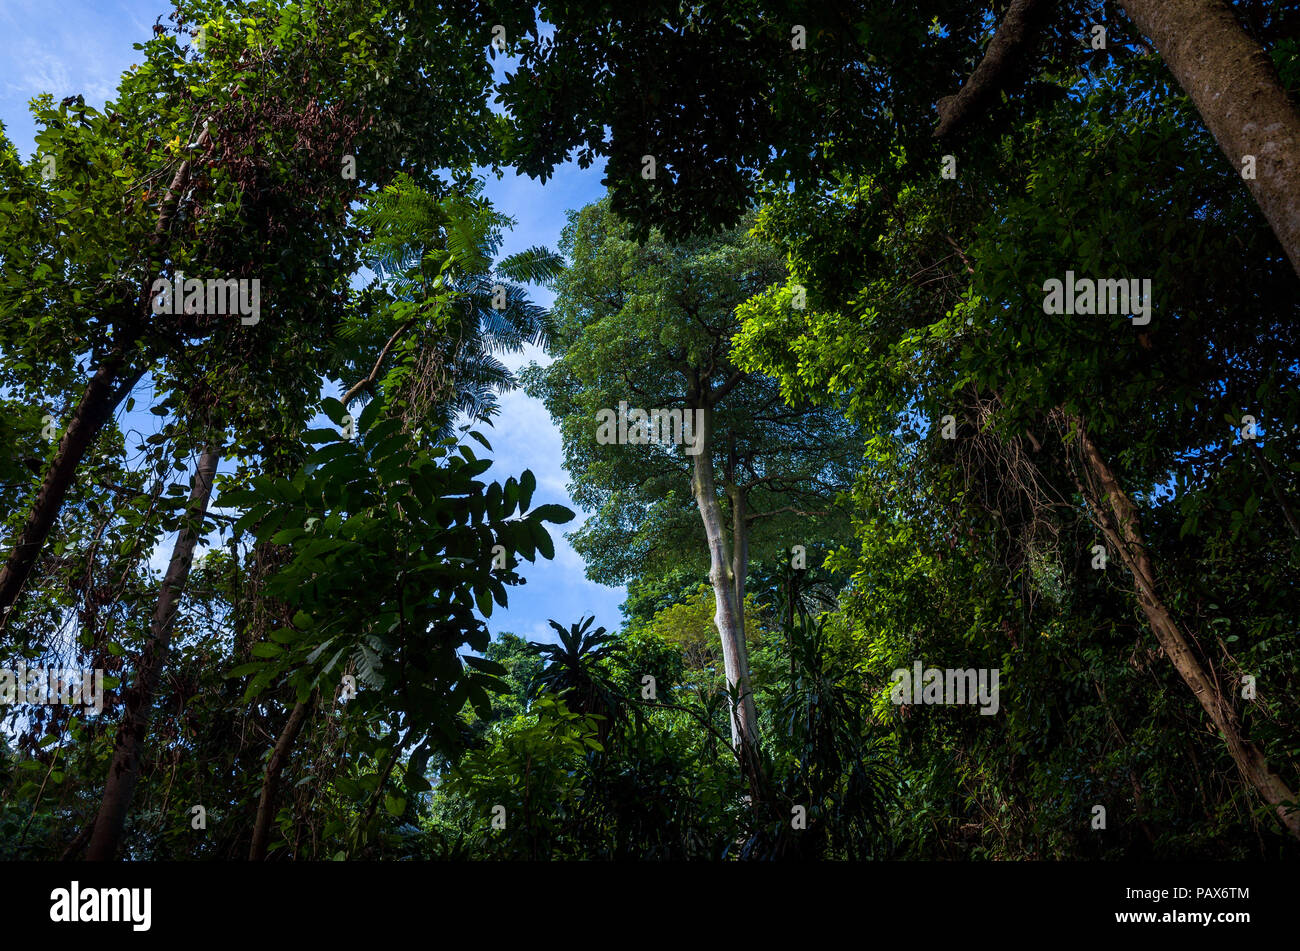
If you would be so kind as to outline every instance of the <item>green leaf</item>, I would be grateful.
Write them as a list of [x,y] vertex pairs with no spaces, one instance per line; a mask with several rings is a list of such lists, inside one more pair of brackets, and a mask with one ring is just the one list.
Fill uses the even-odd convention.
[[305,432],[302,437],[304,443],[312,444],[329,443],[341,440],[343,438],[339,431],[324,429],[313,429]]
[[326,397],[321,404],[321,411],[334,423],[339,426],[343,426],[345,418],[348,414],[345,406],[337,399],[333,397]]
[[555,555],[554,543],[549,534],[545,529],[538,525],[537,529],[534,533],[538,553],[548,560],[552,560]]
[[462,655],[462,659],[469,667],[483,672],[500,676],[508,676],[508,671],[505,667],[498,663],[489,659],[470,654]]
[[575,513],[562,505],[554,504],[544,504],[529,512],[530,518],[560,524],[567,523],[575,517]]
[[384,398],[382,394],[370,399],[357,420],[356,427],[359,433],[368,432],[379,417],[384,407]]

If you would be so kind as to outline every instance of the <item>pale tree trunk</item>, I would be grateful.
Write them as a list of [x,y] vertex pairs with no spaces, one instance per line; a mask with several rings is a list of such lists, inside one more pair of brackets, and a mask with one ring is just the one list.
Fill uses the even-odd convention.
[[206,513],[221,450],[210,445],[201,455],[192,482],[189,504],[161,585],[150,627],[150,638],[141,655],[135,682],[124,698],[124,712],[116,735],[113,759],[110,766],[100,807],[86,857],[93,861],[112,861],[118,852],[126,818],[139,774],[141,753],[148,730],[154,700],[168,656],[172,632],[181,597],[187,581],[203,518]]
[[1300,111],[1287,95],[1268,55],[1242,28],[1225,0],[1120,0],[1132,21],[1150,40],[1192,102],[1235,171],[1241,173],[1245,156],[1255,157],[1255,178],[1245,181],[1295,269],[1300,275]]
[[731,569],[737,625],[740,635],[738,642],[741,669],[745,672],[747,680],[750,671],[745,632],[745,609],[746,581],[749,559],[749,536],[745,493],[739,486],[730,485],[725,489],[731,501],[732,521],[732,554]]
[[710,578],[716,605],[714,620],[721,640],[727,684],[741,694],[743,700],[731,710],[731,727],[733,744],[747,763],[754,765],[752,755],[757,747],[757,717],[751,691],[742,619],[736,600],[736,588],[729,541],[717,495],[711,453],[713,441],[713,409],[705,406],[701,414],[703,422],[698,438],[700,451],[694,456],[692,490],[700,510],[710,555]]
[[1084,492],[1111,547],[1117,552],[1135,580],[1139,604],[1162,648],[1224,739],[1233,760],[1243,777],[1274,810],[1283,824],[1295,837],[1300,838],[1300,808],[1289,808],[1286,804],[1295,801],[1295,795],[1267,762],[1261,749],[1249,740],[1231,703],[1214,677],[1205,670],[1176,621],[1158,593],[1155,570],[1141,535],[1138,511],[1120,485],[1080,421],[1075,418],[1079,444],[1087,472],[1097,488]]

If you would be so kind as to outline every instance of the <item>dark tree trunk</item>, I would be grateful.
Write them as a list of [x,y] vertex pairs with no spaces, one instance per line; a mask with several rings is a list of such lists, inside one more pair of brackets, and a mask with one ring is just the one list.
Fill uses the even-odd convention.
[[150,640],[142,652],[135,682],[125,695],[123,717],[117,732],[114,751],[100,807],[86,857],[93,861],[111,861],[116,857],[139,773],[141,753],[148,730],[153,703],[166,663],[177,609],[188,578],[203,518],[206,512],[221,451],[209,446],[201,455],[193,480],[185,521],[181,527],[161,586],[150,626]]
[[[13,608],[39,556],[85,453],[118,405],[138,382],[147,367],[147,361],[141,361],[137,369],[128,369],[132,362],[130,354],[140,337],[140,315],[150,315],[152,279],[155,264],[151,261],[148,265],[137,312],[133,315],[128,307],[122,316],[126,329],[119,334],[120,340],[92,377],[61,441],[56,456],[30,509],[23,528],[0,574],[0,631],[4,630]],[[154,261],[162,253],[183,192],[191,179],[192,159],[186,158],[179,166],[162,200],[150,245]],[[197,149],[204,150],[210,142],[210,133],[205,126],[196,144]]]
[[54,459],[32,504],[25,522],[0,574],[0,631],[4,628],[56,520],[82,459],[120,402],[144,374],[142,369],[124,371],[126,358],[120,350],[103,361],[91,378],[60,442]]
[[951,135],[978,113],[985,103],[1003,88],[1014,71],[1037,32],[1041,16],[1052,5],[1044,0],[1013,0],[999,25],[979,64],[957,94],[944,98],[937,104],[940,120],[934,134],[940,138]]
[[265,860],[269,845],[270,831],[275,812],[275,802],[280,777],[294,744],[308,717],[312,703],[299,701],[294,707],[278,739],[265,771],[249,856],[250,861],[260,861]]
[[1138,602],[1163,650],[1223,738],[1241,775],[1274,810],[1289,833],[1300,839],[1300,809],[1286,805],[1295,801],[1295,795],[1268,763],[1262,750],[1249,740],[1230,700],[1225,696],[1218,682],[1208,673],[1192,649],[1188,640],[1158,592],[1156,572],[1140,532],[1139,514],[1080,421],[1076,420],[1079,443],[1086,469],[1095,487],[1084,492],[1097,514],[1102,531],[1135,579]]

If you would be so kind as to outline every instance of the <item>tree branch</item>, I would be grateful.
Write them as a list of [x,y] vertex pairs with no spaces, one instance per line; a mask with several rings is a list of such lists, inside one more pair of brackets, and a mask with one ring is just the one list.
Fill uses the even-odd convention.
[[940,120],[934,134],[936,138],[943,138],[951,134],[971,118],[983,102],[1002,88],[1013,69],[1018,55],[1023,52],[1033,38],[1038,24],[1037,16],[1048,4],[1042,0],[1012,0],[1007,12],[985,52],[984,57],[966,82],[956,95],[943,98],[937,104]]
[[395,331],[384,346],[368,376],[354,385],[343,397],[341,401],[345,407],[364,389],[374,384],[383,362],[398,339],[415,323],[417,318],[411,318]]

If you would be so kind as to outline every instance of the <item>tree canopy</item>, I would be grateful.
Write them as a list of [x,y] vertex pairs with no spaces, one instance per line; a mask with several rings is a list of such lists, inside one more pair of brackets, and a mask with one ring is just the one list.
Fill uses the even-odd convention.
[[[795,0],[487,5],[474,0],[174,0],[103,107],[45,93],[32,101],[35,153],[27,157],[0,131],[0,857],[33,860],[1294,860],[1300,853],[1297,569],[1300,565],[1300,13],[1274,0],[965,3]],[[600,162],[601,193],[545,223],[559,242],[506,253],[509,230],[535,210],[489,199],[492,172],[559,180]],[[573,564],[592,581],[628,589],[617,624],[574,602],[558,617],[501,616],[541,559]],[[551,417],[560,457],[513,467],[493,424],[527,399]],[[567,495],[535,470],[545,462],[567,472]]]

